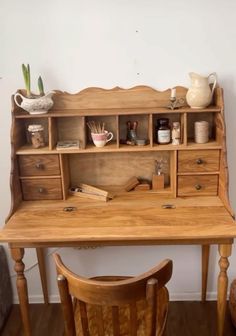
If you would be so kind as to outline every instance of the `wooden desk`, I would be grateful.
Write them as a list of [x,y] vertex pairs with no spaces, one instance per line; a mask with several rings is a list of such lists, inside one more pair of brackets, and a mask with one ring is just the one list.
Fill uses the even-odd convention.
[[[30,325],[27,286],[27,282],[24,275],[24,264],[22,260],[24,255],[24,248],[31,247],[57,247],[91,245],[170,245],[198,244],[206,247],[212,244],[218,244],[220,257],[219,263],[220,269],[218,280],[218,336],[223,335],[227,288],[228,283],[227,270],[229,265],[228,258],[231,254],[231,247],[236,236],[236,224],[218,197],[172,198],[157,197],[156,193],[148,192],[137,192],[133,191],[128,193],[118,193],[115,198],[107,203],[70,197],[65,201],[22,202],[17,210],[0,233],[0,241],[8,242],[15,262],[15,270],[17,274],[17,286],[24,328],[26,336],[32,335]],[[162,205],[167,203],[175,205],[175,209],[163,209]],[[68,212],[63,209],[69,206],[77,207],[75,211]]]
[[[202,301],[206,298],[209,249],[210,244],[218,244],[220,252],[218,290],[218,336],[223,336],[224,319],[226,304],[228,259],[233,241],[236,236],[236,228],[228,198],[228,172],[226,154],[226,131],[224,117],[223,89],[216,87],[210,107],[195,110],[185,104],[176,110],[169,109],[171,90],[159,91],[147,86],[138,86],[128,89],[115,88],[110,90],[99,88],[88,88],[76,94],[57,91],[53,97],[54,105],[49,113],[30,115],[17,106],[12,98],[12,127],[11,138],[12,152],[11,185],[12,204],[10,214],[5,227],[0,232],[0,241],[8,242],[16,265],[18,293],[26,336],[31,335],[28,308],[27,284],[24,274],[23,254],[26,247],[36,248],[41,271],[43,275],[43,248],[56,246],[105,245],[198,244],[202,246]],[[132,177],[139,178],[141,182],[148,182],[154,190],[146,191],[117,192],[117,197],[107,203],[70,196],[71,187],[75,187],[81,184],[102,185],[107,189],[111,186],[118,186],[120,191]],[[88,126],[96,125],[101,132],[105,124],[106,130],[113,133],[113,139],[103,147],[94,147]],[[31,124],[40,124],[45,130],[45,147],[33,148],[26,131]],[[209,128],[209,141],[205,143],[195,143],[195,121],[207,121]],[[176,121],[180,126],[179,144],[175,145],[171,143],[170,130]],[[158,138],[161,133],[160,120],[164,117],[168,121],[166,145]],[[74,140],[80,145],[74,148],[58,148],[58,143],[67,140]],[[164,185],[156,191],[154,181],[161,172],[164,176]],[[176,98],[185,98],[188,89],[176,86]],[[75,211],[67,212],[62,209],[69,206],[77,207]],[[163,209],[162,204],[173,204],[174,209]],[[140,147],[136,139],[143,140],[146,145]]]

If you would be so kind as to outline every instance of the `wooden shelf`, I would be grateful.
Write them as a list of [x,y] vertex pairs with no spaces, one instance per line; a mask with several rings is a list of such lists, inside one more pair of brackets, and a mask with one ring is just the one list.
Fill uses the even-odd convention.
[[173,110],[169,109],[165,107],[147,108],[125,108],[103,109],[78,109],[56,110],[50,110],[47,114],[37,115],[31,115],[24,111],[17,111],[14,116],[17,118],[26,118],[35,119],[39,118],[60,117],[65,117],[88,116],[96,116],[121,115],[119,116],[125,115],[158,114],[162,114],[171,113],[175,114],[180,113],[201,113],[210,112],[208,113],[217,112],[221,112],[221,108],[216,106],[210,106],[203,109],[193,109],[189,107],[186,107]]
[[16,152],[17,155],[40,154],[65,154],[88,153],[92,153],[115,152],[134,152],[157,151],[170,151],[185,150],[216,149],[220,149],[223,147],[217,142],[212,140],[205,144],[199,144],[192,142],[188,142],[187,146],[183,144],[179,145],[174,145],[170,144],[164,145],[153,144],[153,147],[149,144],[144,146],[139,146],[135,145],[135,146],[119,144],[119,148],[116,142],[108,143],[103,147],[99,148],[91,144],[87,144],[86,149],[64,149],[58,150],[55,148],[50,151],[49,146],[36,149],[29,145],[25,145],[20,147]]

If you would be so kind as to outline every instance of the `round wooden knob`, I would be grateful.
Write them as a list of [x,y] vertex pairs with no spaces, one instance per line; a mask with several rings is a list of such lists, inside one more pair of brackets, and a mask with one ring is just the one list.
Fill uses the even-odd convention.
[[196,162],[198,165],[203,164],[203,160],[200,158],[199,157],[196,161]]
[[40,187],[39,186],[38,191],[40,193],[42,193],[46,190],[44,188]]
[[202,186],[200,184],[196,184],[195,187],[196,190],[201,190]]
[[43,169],[44,167],[43,163],[39,162],[38,161],[35,165],[36,168],[39,169]]

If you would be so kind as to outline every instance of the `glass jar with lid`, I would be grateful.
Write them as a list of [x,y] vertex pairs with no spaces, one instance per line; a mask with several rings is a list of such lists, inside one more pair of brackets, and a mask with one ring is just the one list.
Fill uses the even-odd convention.
[[167,118],[161,118],[157,120],[157,124],[156,133],[157,143],[160,144],[169,144],[171,140],[171,129],[169,123],[169,119]]
[[33,124],[28,126],[28,130],[32,146],[35,148],[45,147],[44,127],[40,124]]

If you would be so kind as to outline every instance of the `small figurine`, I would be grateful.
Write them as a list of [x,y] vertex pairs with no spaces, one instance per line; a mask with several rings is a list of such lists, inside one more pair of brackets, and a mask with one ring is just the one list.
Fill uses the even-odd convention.
[[135,120],[132,124],[131,121],[128,121],[127,124],[127,144],[131,144],[131,145],[136,143],[137,135],[137,130],[138,122],[136,121]]

